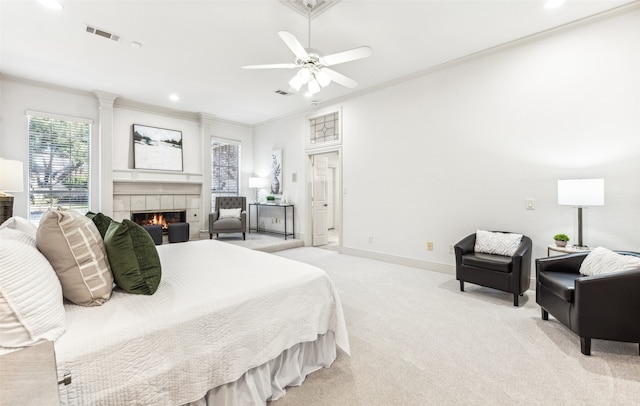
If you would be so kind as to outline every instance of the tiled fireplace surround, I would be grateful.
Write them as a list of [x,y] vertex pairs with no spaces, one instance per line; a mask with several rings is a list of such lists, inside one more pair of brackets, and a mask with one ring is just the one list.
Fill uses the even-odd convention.
[[113,214],[114,220],[119,221],[126,219],[131,219],[131,213],[137,211],[185,210],[190,232],[190,239],[198,239],[200,235],[199,229],[200,225],[201,183],[153,182],[114,181],[113,194]]

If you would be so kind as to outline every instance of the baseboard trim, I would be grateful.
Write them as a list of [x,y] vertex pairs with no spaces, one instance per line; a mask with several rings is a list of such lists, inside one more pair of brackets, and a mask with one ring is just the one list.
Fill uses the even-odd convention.
[[351,255],[401,265],[438,272],[453,275],[455,275],[455,266],[410,258],[403,257],[387,254],[369,251],[346,247],[342,246],[342,254]]
[[[455,265],[450,265],[403,257],[387,254],[345,247],[343,245],[341,253],[343,254],[372,259],[394,264],[406,266],[453,275],[455,276]],[[535,292],[535,279],[533,276],[530,280],[530,284],[528,290]]]

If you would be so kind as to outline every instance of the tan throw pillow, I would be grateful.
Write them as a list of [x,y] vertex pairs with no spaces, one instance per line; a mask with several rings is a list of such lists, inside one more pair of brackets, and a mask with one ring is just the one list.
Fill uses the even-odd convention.
[[107,258],[106,251],[100,233],[92,220],[75,211],[60,209],[56,210],[50,209],[42,216],[36,235],[36,241],[37,247],[49,261],[54,269],[61,283],[64,297],[76,304],[86,306],[94,306],[101,305],[109,299],[113,288],[113,278]]

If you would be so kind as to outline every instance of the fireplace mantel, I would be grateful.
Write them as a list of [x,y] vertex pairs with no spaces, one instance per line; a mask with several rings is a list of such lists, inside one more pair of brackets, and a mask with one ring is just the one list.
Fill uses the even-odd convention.
[[173,171],[147,170],[132,169],[113,169],[113,183],[135,182],[160,183],[189,183],[202,184],[203,180],[203,174],[192,173]]

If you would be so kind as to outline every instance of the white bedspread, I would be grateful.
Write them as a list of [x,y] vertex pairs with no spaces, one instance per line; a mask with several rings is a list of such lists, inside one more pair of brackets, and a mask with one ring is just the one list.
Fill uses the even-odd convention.
[[68,372],[72,377],[72,384],[60,386],[61,404],[66,405],[108,405],[125,404],[148,405],[179,405],[199,399],[211,388],[236,380],[249,369],[265,363],[296,343],[312,341],[329,330],[334,332],[337,344],[348,354],[349,346],[341,303],[332,282],[323,270],[306,264],[212,240],[201,240],[182,243],[158,246],[163,270],[162,281],[157,292],[151,296],[133,295],[116,290],[108,302],[100,307],[84,307],[66,304],[67,330],[55,343],[59,380]]

